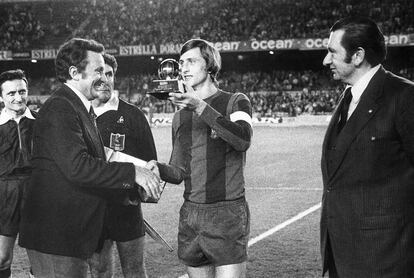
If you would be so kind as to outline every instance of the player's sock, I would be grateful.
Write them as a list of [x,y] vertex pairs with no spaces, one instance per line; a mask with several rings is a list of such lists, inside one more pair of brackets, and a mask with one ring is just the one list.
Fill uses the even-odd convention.
[[10,268],[6,268],[8,269],[0,270],[0,278],[9,278],[11,275],[11,270]]

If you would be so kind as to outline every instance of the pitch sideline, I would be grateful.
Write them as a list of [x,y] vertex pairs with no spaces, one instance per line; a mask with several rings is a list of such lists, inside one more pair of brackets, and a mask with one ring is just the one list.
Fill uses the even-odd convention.
[[[297,221],[311,213],[317,210],[321,207],[321,202],[313,206],[291,218],[280,224],[279,224],[267,231],[254,238],[249,240],[248,244],[248,248],[249,247],[260,241],[273,234],[291,224]],[[184,275],[177,277],[180,278],[188,278],[188,274],[184,274]]]

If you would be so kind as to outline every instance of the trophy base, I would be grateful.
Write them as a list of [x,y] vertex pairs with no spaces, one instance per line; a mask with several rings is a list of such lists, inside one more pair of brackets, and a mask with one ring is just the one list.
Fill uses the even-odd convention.
[[147,93],[159,99],[164,100],[168,99],[169,95],[167,94],[172,93],[179,92],[179,88],[178,81],[177,79],[172,79],[168,80],[153,80],[153,81],[150,85],[150,92]]
[[149,92],[146,94],[156,97],[158,99],[163,100],[167,100],[169,97],[169,93],[171,93],[166,91],[164,92]]

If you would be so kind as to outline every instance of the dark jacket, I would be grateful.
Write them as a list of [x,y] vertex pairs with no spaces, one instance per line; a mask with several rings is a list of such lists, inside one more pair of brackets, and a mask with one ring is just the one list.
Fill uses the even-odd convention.
[[[414,277],[414,83],[386,71],[381,67],[371,80],[362,95],[358,105],[339,135],[335,137],[335,124],[338,120],[339,111],[334,112],[323,143],[322,170],[324,188],[322,202],[321,231],[321,250],[323,262],[323,272],[327,271],[328,259],[332,254],[340,278]],[[333,253],[329,255],[328,243]]]
[[85,107],[81,101],[71,89],[64,85],[55,92],[46,102],[40,111],[34,127],[33,166],[34,167],[26,204],[22,214],[22,220],[20,229],[19,244],[23,247],[45,253],[82,258],[90,257],[96,249],[102,232],[104,214],[108,203],[98,189],[105,188],[119,189],[130,187],[135,181],[135,170],[133,164],[127,163],[106,163],[102,142],[99,134]]

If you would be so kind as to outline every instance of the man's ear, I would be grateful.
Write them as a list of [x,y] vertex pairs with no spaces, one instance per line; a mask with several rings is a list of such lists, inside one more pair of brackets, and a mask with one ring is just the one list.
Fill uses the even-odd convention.
[[70,66],[69,69],[69,74],[71,77],[71,79],[78,81],[80,80],[80,74],[76,66]]
[[352,61],[355,66],[359,67],[365,59],[365,50],[363,48],[359,47],[356,52],[352,55]]

